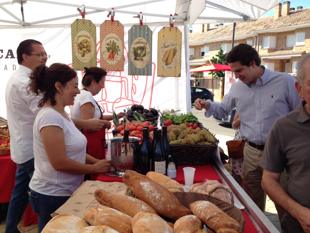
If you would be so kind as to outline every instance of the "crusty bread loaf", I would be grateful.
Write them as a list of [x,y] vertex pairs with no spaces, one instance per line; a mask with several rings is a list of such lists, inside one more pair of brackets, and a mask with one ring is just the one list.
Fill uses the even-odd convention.
[[95,193],[95,197],[97,201],[101,204],[118,210],[128,215],[133,217],[135,214],[142,211],[155,213],[155,210],[143,201],[136,198],[125,195],[114,193],[107,192],[103,190],[96,190]]
[[211,202],[207,201],[196,201],[190,204],[190,208],[194,215],[195,215],[201,220],[209,227],[217,232],[226,232],[223,230],[227,229],[231,229],[240,232],[241,228],[240,229],[240,224],[234,219],[228,215]]
[[85,211],[84,216],[85,220],[91,225],[96,226],[101,225],[105,225],[110,227],[120,232],[121,233],[130,233],[132,232],[131,227],[131,222],[132,218],[126,214],[112,208],[104,206],[101,206],[97,208],[91,208]]
[[101,225],[103,226],[91,226],[85,227],[79,232],[77,233],[119,233],[119,232],[107,226]]
[[187,215],[180,218],[175,222],[174,227],[174,233],[204,233],[202,223],[198,217],[194,215]]
[[124,183],[131,189],[135,196],[144,201],[152,207],[154,208],[157,213],[163,216],[173,219],[177,219],[181,217],[190,213],[190,210],[183,206],[174,195],[170,192],[164,187],[156,183],[147,177],[136,172],[131,170],[127,170],[124,175],[123,178]]
[[230,228],[222,228],[215,233],[238,233],[238,231]]
[[148,177],[155,182],[161,185],[166,188],[171,192],[184,192],[183,185],[182,185],[176,181],[167,176],[163,175],[163,174],[151,171],[146,174],[147,178]]
[[53,233],[57,232],[62,233],[73,233],[80,232],[80,230],[89,225],[82,219],[76,216],[70,215],[58,215],[54,217],[45,225],[45,226],[42,231],[42,233]]
[[168,223],[159,216],[157,214],[146,212],[140,212],[136,214],[132,220],[132,227],[133,233],[173,233],[173,229],[168,225]]
[[195,192],[208,195],[214,197],[230,204],[234,204],[232,192],[228,186],[222,184],[216,180],[208,180],[206,181],[201,183],[197,183],[192,185],[189,191],[191,192]]

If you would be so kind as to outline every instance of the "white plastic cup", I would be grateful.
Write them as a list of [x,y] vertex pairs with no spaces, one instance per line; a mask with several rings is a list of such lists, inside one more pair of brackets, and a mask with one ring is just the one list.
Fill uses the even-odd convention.
[[184,174],[185,186],[185,190],[189,190],[191,185],[193,184],[194,180],[195,171],[196,169],[192,167],[184,167],[183,170]]

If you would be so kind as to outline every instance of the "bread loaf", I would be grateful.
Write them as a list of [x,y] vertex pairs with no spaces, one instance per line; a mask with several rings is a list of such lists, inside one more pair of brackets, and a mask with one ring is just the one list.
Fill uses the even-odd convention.
[[189,191],[191,192],[195,192],[208,195],[214,197],[227,203],[232,204],[234,203],[233,198],[232,192],[231,191],[228,187],[228,186],[222,184],[216,180],[207,180],[206,182],[198,183],[192,185]]
[[53,217],[45,226],[42,231],[42,233],[53,233],[57,232],[62,233],[63,232],[69,233],[73,233],[80,232],[80,230],[89,225],[82,219],[78,217],[71,215],[58,215],[54,217]]
[[166,188],[171,192],[184,192],[183,185],[182,185],[176,181],[167,176],[163,175],[163,174],[151,171],[147,173],[146,176],[155,182],[161,185]]
[[85,227],[79,232],[77,233],[119,233],[119,232],[109,227],[105,226],[87,226],[89,227]]
[[174,227],[174,233],[204,233],[202,224],[200,220],[197,216],[193,215],[187,215],[180,218],[175,222]]
[[132,217],[137,213],[142,211],[155,213],[155,210],[143,201],[140,200],[136,198],[125,195],[114,193],[107,192],[103,190],[96,190],[95,193],[95,197],[97,201],[101,204],[118,210]]
[[209,227],[218,233],[219,232],[226,232],[223,230],[227,229],[231,229],[240,232],[241,228],[240,229],[240,224],[234,219],[228,215],[211,202],[207,201],[196,201],[190,204],[190,208],[194,215],[195,215],[201,220]]
[[123,213],[117,210],[105,206],[101,206],[97,208],[91,208],[87,210],[86,211],[84,215],[85,220],[91,225],[96,226],[101,225],[105,225],[110,227],[120,232],[121,233],[130,233],[132,232],[131,227],[131,222],[132,218],[126,214]]
[[136,172],[131,170],[127,170],[124,175],[123,178],[124,183],[131,189],[135,196],[144,201],[152,207],[154,208],[157,213],[163,216],[173,219],[177,219],[181,217],[190,213],[190,210],[183,206],[174,195],[170,192],[164,187],[156,183],[147,177]]
[[173,233],[173,229],[168,225],[168,223],[159,216],[157,214],[146,212],[140,212],[136,214],[132,220],[132,225],[133,233]]

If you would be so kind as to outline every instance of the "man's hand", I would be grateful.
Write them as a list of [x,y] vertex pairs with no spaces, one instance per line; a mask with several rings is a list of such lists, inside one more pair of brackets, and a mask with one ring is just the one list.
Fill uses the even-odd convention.
[[194,103],[194,107],[198,110],[202,110],[203,108],[207,110],[209,109],[209,103],[207,101],[197,98]]
[[302,207],[298,212],[298,216],[296,216],[298,221],[302,227],[305,233],[310,233],[310,209],[305,207]]

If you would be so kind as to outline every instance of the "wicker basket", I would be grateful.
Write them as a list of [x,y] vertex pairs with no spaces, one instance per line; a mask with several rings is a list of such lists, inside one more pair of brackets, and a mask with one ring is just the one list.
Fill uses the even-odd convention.
[[207,164],[210,162],[212,155],[216,152],[217,146],[215,145],[189,145],[173,144],[171,145],[170,146],[170,152],[177,166],[178,165],[200,165]]

